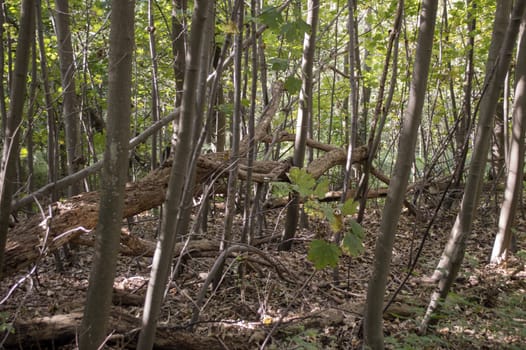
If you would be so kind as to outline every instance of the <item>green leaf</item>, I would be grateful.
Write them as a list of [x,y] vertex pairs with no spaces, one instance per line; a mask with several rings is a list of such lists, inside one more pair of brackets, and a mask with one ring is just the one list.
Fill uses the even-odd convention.
[[291,186],[287,183],[275,182],[273,182],[271,186],[272,195],[278,197],[283,197],[287,195],[288,195],[291,190]]
[[342,215],[347,216],[347,215],[351,215],[356,214],[359,203],[355,201],[351,198],[350,198],[346,200],[341,209],[342,213]]
[[283,22],[283,18],[281,14],[276,7],[268,7],[263,9],[263,10],[259,16],[260,21],[271,29],[276,30],[274,29],[279,29],[280,26]]
[[362,240],[351,232],[347,232],[344,236],[341,245],[343,252],[351,256],[357,256],[363,252],[364,250],[363,244]]
[[294,167],[290,169],[289,177],[295,190],[302,196],[307,196],[312,194],[314,187],[316,183],[314,177],[303,169],[298,168]]
[[216,107],[218,111],[227,115],[232,115],[234,110],[234,106],[233,103],[223,103],[225,104],[221,104]]
[[320,208],[323,213],[325,217],[330,223],[334,216],[334,209],[331,204],[324,202],[323,202],[320,204]]
[[281,28],[281,33],[287,41],[292,42],[298,41],[302,40],[305,33],[311,30],[310,26],[304,21],[302,19],[292,22],[285,23]]
[[284,87],[286,91],[293,95],[299,93],[302,83],[301,79],[297,78],[296,77],[291,75],[286,78],[284,83]]
[[365,236],[364,230],[363,228],[358,222],[354,220],[350,220],[349,224],[351,227],[350,226],[350,231],[362,241]]
[[326,178],[324,178],[317,184],[314,190],[314,196],[319,199],[323,199],[328,191],[329,187],[329,180]]
[[320,219],[324,219],[325,217],[320,205],[320,202],[315,200],[307,200],[303,205],[304,212],[310,217]]
[[286,59],[279,58],[275,57],[276,58],[270,58],[268,61],[270,65],[272,70],[276,72],[285,71],[288,69],[289,61]]
[[309,246],[309,250],[307,255],[307,259],[312,262],[317,270],[325,269],[323,268],[327,267],[336,267],[339,261],[341,251],[335,244],[327,242],[324,240],[313,240]]

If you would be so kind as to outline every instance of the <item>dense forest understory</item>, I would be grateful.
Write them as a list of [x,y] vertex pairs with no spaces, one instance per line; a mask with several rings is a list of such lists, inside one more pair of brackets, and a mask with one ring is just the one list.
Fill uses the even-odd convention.
[[[155,349],[255,349],[267,340],[269,348],[340,349],[357,348],[361,341],[359,335],[372,256],[366,253],[356,258],[344,258],[339,267],[341,280],[335,284],[331,270],[316,271],[306,257],[309,242],[328,233],[327,222],[312,220],[307,228],[302,229],[292,252],[277,252],[276,247],[280,237],[282,208],[267,210],[265,228],[254,244],[262,253],[232,253],[229,257],[221,285],[217,292],[206,294],[206,302],[195,324],[190,324],[194,304],[217,254],[223,222],[221,210],[209,220],[209,232],[205,235],[194,235],[184,254],[180,255],[184,241],[177,244],[176,255],[182,257],[179,275],[169,285],[160,320]],[[526,293],[526,271],[524,260],[512,259],[504,267],[487,265],[487,253],[493,242],[493,232],[487,229],[496,221],[493,195],[485,195],[485,205],[478,210],[472,238],[468,243],[465,267],[455,282],[453,295],[447,302],[435,327],[424,336],[417,336],[417,319],[422,317],[432,285],[425,280],[434,267],[436,247],[443,245],[454,220],[452,212],[444,211],[426,242],[415,270],[385,313],[386,343],[388,348],[449,349],[520,349],[526,341],[526,311],[524,307]],[[5,279],[1,293],[9,297],[3,308],[18,315],[4,343],[5,348],[41,349],[48,348],[75,349],[93,253],[89,240],[79,240],[71,261],[65,260],[64,272],[57,272],[55,262],[51,254],[39,261],[36,272],[22,283],[23,272]],[[110,330],[107,346],[114,349],[135,348],[142,306],[151,264],[151,252],[144,256],[129,254],[120,256],[111,312]],[[394,249],[393,266],[386,301],[401,284],[423,236],[426,218],[435,208],[422,208],[420,221],[407,211],[401,219]],[[153,243],[157,227],[156,218],[145,212],[137,217],[129,232],[131,236]],[[371,251],[379,224],[380,204],[373,202],[362,224],[366,227],[365,252]],[[517,223],[517,230],[526,230],[526,220],[521,216]],[[240,236],[241,225],[238,221],[233,228]],[[23,284],[10,293],[9,287]]]
[[390,1],[320,0],[111,0],[0,0],[0,329],[0,349],[364,349],[524,349],[526,342],[526,215],[524,195],[526,138],[526,0],[396,0]]

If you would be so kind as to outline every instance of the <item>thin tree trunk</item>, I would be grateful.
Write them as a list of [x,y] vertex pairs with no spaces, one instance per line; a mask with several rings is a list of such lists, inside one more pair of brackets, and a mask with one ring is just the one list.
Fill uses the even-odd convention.
[[517,56],[517,60],[515,78],[516,85],[514,94],[512,135],[510,148],[509,163],[509,167],[503,201],[501,208],[498,225],[498,232],[496,236],[491,256],[491,262],[496,263],[501,260],[505,260],[509,251],[512,235],[511,229],[513,224],[522,188],[524,159],[525,148],[524,141],[526,126],[526,19],[524,16],[522,20],[521,36]]
[[98,220],[96,231],[96,253],[90,274],[86,305],[80,331],[79,349],[84,350],[99,349],[104,342],[110,309],[119,245],[124,203],[124,193],[128,167],[128,142],[130,135],[132,68],[132,61],[134,42],[134,17],[135,1],[129,0],[113,0],[112,5],[112,11],[110,29],[110,46],[108,76],[108,116],[106,146],[104,156],[104,163],[101,176],[101,193]]
[[[4,26],[5,20],[4,11],[5,5],[4,0],[0,0],[0,64],[0,81],[4,82],[6,77],[5,76],[5,60],[4,56],[5,52],[4,47]],[[5,130],[7,122],[7,111],[5,95],[6,95],[6,84],[0,84],[0,119],[1,123],[0,132],[0,139],[5,139]]]
[[195,144],[194,140],[196,127],[195,123],[196,113],[197,89],[199,85],[200,60],[203,44],[206,39],[206,31],[202,29],[206,23],[210,1],[206,0],[196,0],[194,4],[194,11],[192,21],[188,53],[186,57],[186,68],[184,80],[183,98],[181,108],[181,117],[179,125],[178,140],[175,148],[174,161],[179,166],[173,166],[171,170],[165,207],[166,212],[162,219],[161,230],[152,265],[152,269],[143,311],[142,326],[137,346],[139,350],[151,349],[154,341],[156,325],[162,302],[165,288],[169,275],[176,235],[176,228],[178,220],[184,220],[178,216],[189,214],[184,207],[184,190],[187,186],[193,170],[190,166],[191,159]]
[[[176,88],[174,105],[176,109],[181,105],[183,96],[185,69],[185,59],[187,48],[187,25],[186,20],[187,0],[172,0],[172,14],[171,18],[172,26],[172,52],[174,56],[174,68],[175,88]],[[177,141],[177,137],[180,121],[178,116],[173,123],[173,130],[171,144],[171,148]]]
[[[312,119],[313,93],[313,64],[316,45],[316,39],[319,16],[319,0],[308,0],[308,7],[307,24],[311,26],[310,33],[305,33],[303,45],[302,72],[302,87],[300,92],[298,113],[296,124],[296,138],[294,144],[293,166],[302,168],[304,164],[306,145],[306,140],[309,123],[309,119]],[[287,251],[291,249],[292,243],[295,233],[299,217],[299,193],[291,193],[292,199],[287,209],[285,226],[281,242],[278,249]]]
[[508,14],[501,9],[510,2],[507,0],[498,2],[491,47],[486,68],[486,84],[487,88],[480,103],[480,114],[473,152],[461,207],[440,260],[432,278],[438,282],[438,290],[433,293],[425,315],[420,326],[420,332],[425,333],[435,311],[439,309],[440,301],[445,299],[457,275],[464,256],[466,241],[471,231],[475,210],[480,196],[481,186],[489,148],[492,124],[500,92],[507,72],[518,33],[521,19],[526,3],[525,1],[519,1],[515,4],[509,24],[505,30],[504,41],[502,37],[502,21],[507,22]]
[[[476,6],[476,2],[472,0],[468,0],[466,4],[468,11],[467,19],[468,41],[468,45],[469,49],[466,55],[467,65],[465,74],[463,91],[464,96],[461,119],[458,124],[455,135],[456,147],[455,157],[456,165],[452,183],[454,188],[458,187],[461,183],[464,166],[467,154],[467,144],[465,147],[472,125],[472,92],[474,73],[474,57],[475,37],[474,33],[476,26],[476,18],[475,14]],[[446,207],[452,206],[449,200],[445,203]]]
[[183,86],[185,70],[186,34],[186,21],[185,23],[186,0],[172,0],[172,14],[171,18],[172,24],[172,50],[174,57],[174,73],[176,85],[175,104],[176,108],[180,106],[182,100]]
[[[247,157],[248,155],[248,163],[247,178],[245,190],[245,204],[243,224],[243,233],[241,242],[251,244],[253,237],[256,207],[255,202],[259,198],[252,198],[254,185],[252,182],[252,169],[254,162],[256,153],[254,136],[255,132],[255,120],[258,77],[258,53],[258,44],[256,34],[256,23],[252,22],[250,29],[253,37],[251,48],[251,64],[253,68],[251,76],[250,106],[248,118],[248,136],[249,147]],[[251,0],[251,10],[250,14],[253,18],[257,18],[258,14],[257,9],[257,0]],[[252,200],[254,200],[254,204],[250,204]]]
[[[242,112],[242,106],[241,102],[242,96],[242,72],[243,36],[244,0],[236,0],[234,7],[234,13],[237,29],[234,41],[234,51],[235,53],[233,78],[234,90],[234,109],[231,121],[231,144],[229,164],[229,173],[227,185],[226,207],[224,217],[224,228],[220,245],[220,251],[225,251],[232,242],[233,233],[232,235],[233,219],[236,211],[235,204],[238,183],[237,179],[238,171],[240,132]],[[213,280],[213,289],[217,288],[223,271],[223,263],[216,269],[217,273]]]
[[37,66],[38,68],[37,53],[36,41],[33,37],[32,46],[31,84],[29,95],[29,106],[27,114],[28,115],[27,138],[26,142],[27,146],[27,169],[28,173],[27,188],[29,194],[34,191],[35,178],[34,165],[34,142],[33,138],[34,122],[34,115],[37,104],[38,76]]
[[[403,8],[404,0],[399,0],[398,3],[396,15],[390,35],[385,59],[384,68],[381,75],[378,94],[373,117],[372,125],[369,132],[368,143],[368,161],[365,163],[364,170],[361,176],[359,186],[356,192],[355,200],[360,200],[360,207],[358,213],[357,221],[362,222],[365,211],[367,197],[367,193],[369,185],[370,170],[378,148],[381,139],[382,131],[388,109],[384,106],[387,104],[384,100],[385,86],[393,53],[393,48],[398,45],[398,38],[402,22]],[[394,87],[392,83],[390,92],[394,92]]]
[[355,36],[357,35],[356,31],[354,7],[354,0],[348,0],[349,16],[348,20],[349,40],[349,53],[348,57],[349,61],[349,80],[350,88],[349,99],[351,106],[351,113],[348,146],[348,152],[347,159],[344,171],[344,176],[343,189],[341,201],[342,203],[346,200],[350,185],[352,165],[352,155],[353,151],[357,145],[358,130],[358,122],[359,100],[358,88],[356,72],[356,40]]
[[[76,92],[74,55],[72,45],[70,26],[70,16],[68,0],[55,0],[56,10],[56,31],[58,43],[60,68],[62,83],[63,102],[62,109],[65,131],[66,152],[67,160],[67,174],[70,175],[78,171],[83,164],[82,157],[80,139],[80,115],[77,106],[77,97]],[[81,192],[81,187],[79,182],[69,187],[68,195],[71,196]]]
[[[155,30],[156,30],[153,9],[153,0],[148,0],[148,22],[149,44],[149,48],[151,63],[151,103],[152,123],[158,122],[160,113],[159,108],[158,70],[157,57],[156,49]],[[150,169],[153,170],[158,166],[158,162],[160,146],[159,137],[161,133],[155,133],[152,135],[151,146],[152,144]]]
[[26,91],[26,84],[30,55],[30,50],[34,36],[35,10],[35,2],[31,0],[23,0],[21,4],[20,23],[20,29],[17,44],[14,75],[11,87],[10,96],[10,104],[5,127],[5,136],[0,163],[0,280],[4,264],[4,254],[7,238],[7,233],[9,225],[9,217],[11,210],[11,201],[16,185],[14,181],[16,177],[16,166],[15,162],[16,156],[19,152],[20,124],[21,124]]
[[[37,31],[39,47],[42,82],[45,98],[47,117],[47,129],[48,133],[47,144],[48,180],[49,183],[53,183],[57,181],[58,177],[58,165],[59,155],[58,142],[55,110],[54,112],[51,90],[49,84],[47,61],[43,34],[44,30],[42,21],[41,6],[41,0],[36,0]],[[55,201],[58,200],[58,192],[54,191],[51,194],[51,201]]]
[[389,186],[389,190],[383,211],[379,234],[376,243],[373,272],[368,285],[366,307],[364,318],[364,349],[384,349],[384,341],[382,325],[384,297],[391,260],[394,238],[403,202],[412,164],[425,97],[432,50],[438,0],[423,0],[420,16],[420,23],[410,92],[407,111],[404,115],[394,172]]

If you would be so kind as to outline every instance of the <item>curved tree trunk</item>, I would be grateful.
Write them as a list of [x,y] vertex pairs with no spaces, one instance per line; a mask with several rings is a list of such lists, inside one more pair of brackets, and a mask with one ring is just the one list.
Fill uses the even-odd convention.
[[432,50],[437,8],[437,0],[423,0],[420,16],[420,25],[418,37],[410,92],[407,111],[404,115],[394,172],[390,184],[382,216],[379,235],[376,243],[373,273],[368,285],[364,325],[364,349],[384,349],[384,342],[382,326],[383,302],[391,258],[395,233],[401,211],[415,150],[416,143],[425,97]]
[[79,348],[83,350],[99,349],[102,345],[105,338],[110,310],[122,222],[122,216],[124,209],[125,188],[128,166],[128,142],[130,135],[130,131],[132,71],[132,61],[134,42],[134,17],[135,1],[129,0],[113,0],[112,5],[112,11],[110,29],[110,46],[108,76],[108,116],[106,146],[104,154],[104,163],[101,176],[101,193],[98,214],[96,252],[92,269],[90,273],[86,305],[81,327]]

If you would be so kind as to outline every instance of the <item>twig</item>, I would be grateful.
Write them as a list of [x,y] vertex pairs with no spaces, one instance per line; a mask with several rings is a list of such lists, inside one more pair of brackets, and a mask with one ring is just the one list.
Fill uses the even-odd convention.
[[288,282],[294,283],[286,278],[285,278],[278,267],[279,262],[276,262],[260,249],[247,245],[237,244],[228,248],[222,252],[216,260],[207,277],[200,291],[196,301],[194,305],[193,316],[192,314],[191,324],[196,324],[199,318],[200,308],[203,304],[204,298],[209,285],[210,285],[215,278],[215,275],[219,272],[220,267],[224,266],[224,262],[228,256],[234,252],[250,252],[255,253],[259,255],[265,260],[269,262],[273,266],[274,266],[279,277]]
[[[263,350],[270,339],[270,338],[277,328],[282,322],[284,318],[288,313],[290,310],[292,303],[289,303],[285,309],[282,313],[277,321],[271,329],[270,331],[267,335],[260,348],[260,350]],[[315,269],[307,279],[297,291],[292,299],[292,300],[296,300],[300,293],[304,290],[307,285],[312,279],[316,273],[318,271],[316,270]]]

